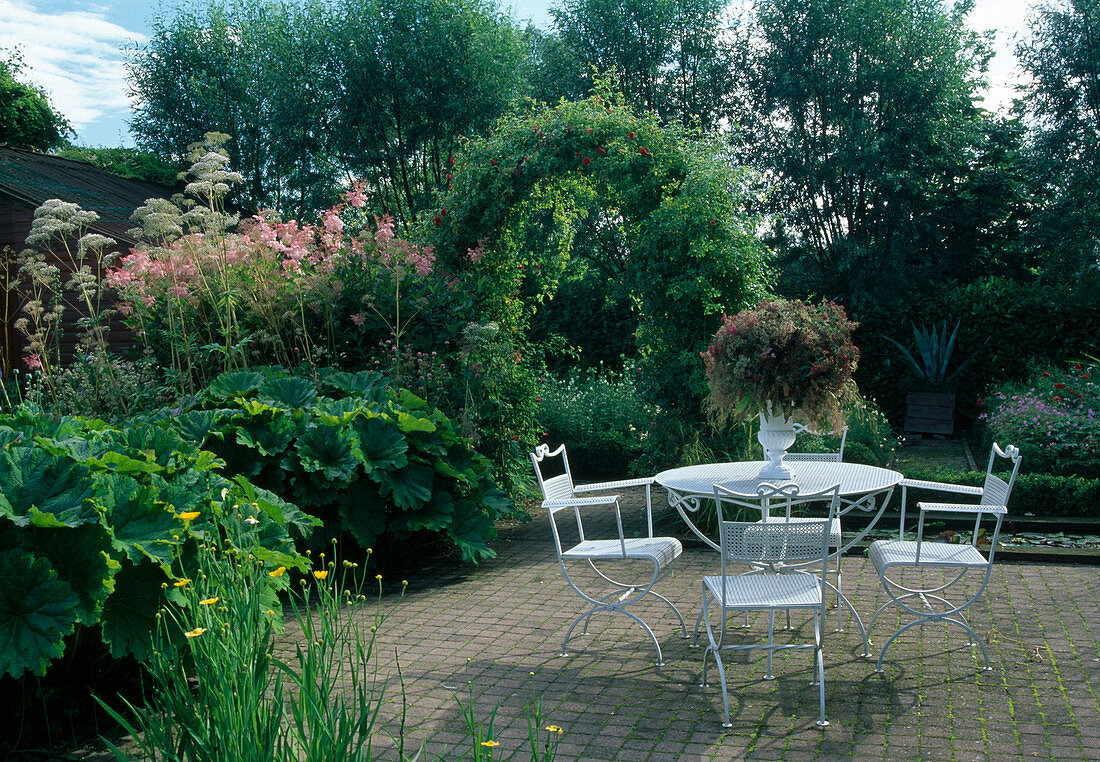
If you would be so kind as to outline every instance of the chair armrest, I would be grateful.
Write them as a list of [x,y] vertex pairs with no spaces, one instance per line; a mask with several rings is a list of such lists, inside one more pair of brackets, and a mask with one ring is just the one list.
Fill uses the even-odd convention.
[[612,489],[652,485],[654,481],[653,477],[640,478],[602,482],[574,486],[574,492],[583,492]]
[[1003,516],[1007,514],[1007,506],[1001,505],[963,504],[918,502],[918,508],[922,513],[927,512],[969,514],[990,514]]
[[985,492],[982,487],[919,480],[909,479],[904,479],[899,482],[901,487],[926,489],[958,493],[958,494],[981,495]]
[[548,509],[597,505],[611,505],[616,503],[619,499],[619,495],[607,495],[603,496],[580,498],[576,497],[568,499],[556,500],[543,500],[542,505],[543,509]]

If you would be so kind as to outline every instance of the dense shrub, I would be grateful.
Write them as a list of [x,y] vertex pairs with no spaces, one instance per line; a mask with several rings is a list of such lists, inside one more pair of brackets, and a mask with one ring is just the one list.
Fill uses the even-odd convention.
[[[1032,515],[1041,516],[1100,517],[1100,479],[1075,476],[1063,476],[1039,473],[1018,473],[1009,504],[1008,521],[1014,516]],[[905,478],[975,486],[981,486],[985,477],[984,472],[964,471],[941,467],[906,470]],[[912,510],[919,501],[943,502],[948,493],[928,490],[909,489],[907,510]],[[959,502],[974,502],[974,498],[959,496]],[[1021,470],[1026,462],[1026,454]]]
[[930,298],[864,305],[852,316],[860,322],[855,338],[864,358],[855,376],[863,393],[877,398],[891,420],[899,425],[904,414],[905,392],[911,389],[915,381],[885,337],[892,337],[911,347],[911,322],[928,324],[961,321],[955,353],[960,361],[977,351],[978,355],[972,365],[957,380],[957,421],[960,428],[969,429],[981,411],[975,405],[979,397],[986,398],[989,384],[1026,379],[1033,362],[1057,362],[1067,357],[1100,354],[1100,291],[1095,281],[1024,282],[1002,277],[991,277],[969,284],[947,283]]
[[653,425],[655,410],[644,402],[635,383],[632,368],[621,372],[599,368],[568,372],[560,379],[547,376],[539,386],[538,420],[550,442],[566,444],[569,452],[571,469],[578,477],[623,476],[630,472],[631,463],[643,454],[645,441]]
[[474,450],[455,422],[409,391],[396,388],[375,372],[322,372],[314,379],[293,376],[278,369],[229,372],[216,378],[199,397],[194,409],[172,418],[179,433],[195,445],[212,450],[224,460],[224,473],[238,474],[312,513],[325,523],[314,543],[323,546],[330,536],[347,532],[363,547],[382,551],[396,544],[401,554],[407,556],[411,539],[425,535],[456,548],[465,560],[476,562],[496,555],[486,544],[494,536],[494,521],[513,510],[505,495],[491,481],[488,461]]

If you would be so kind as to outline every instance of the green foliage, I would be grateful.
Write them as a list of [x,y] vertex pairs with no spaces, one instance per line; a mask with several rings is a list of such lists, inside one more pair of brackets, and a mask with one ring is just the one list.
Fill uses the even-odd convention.
[[193,438],[193,446],[209,448],[224,460],[223,473],[241,475],[323,520],[327,536],[349,533],[361,547],[404,554],[413,540],[424,533],[457,549],[465,561],[477,562],[495,555],[486,543],[495,536],[493,522],[512,511],[506,496],[491,483],[488,461],[476,453],[455,422],[408,391],[388,385],[375,373],[322,372],[314,379],[291,376],[277,369],[221,375],[198,398],[196,408],[180,420],[180,431]]
[[[146,664],[152,680],[152,693],[143,707],[127,703],[133,722],[107,706],[107,710],[132,736],[144,760],[227,760],[370,759],[370,738],[385,689],[371,673],[375,636],[385,617],[376,606],[368,633],[360,611],[368,606],[358,564],[344,561],[338,566],[321,552],[316,569],[307,572],[297,589],[291,586],[291,573],[284,568],[271,569],[259,559],[261,550],[238,517],[212,527],[209,536],[197,547],[195,563],[204,573],[161,596],[152,655]],[[303,637],[290,658],[276,656],[274,646],[281,627],[283,605],[274,592],[289,590],[290,609]],[[134,758],[112,745],[117,760]]]
[[1097,256],[1097,226],[1100,221],[1100,203],[1094,190],[1100,165],[1100,122],[1097,118],[1097,106],[1100,102],[1100,3],[1095,0],[1064,0],[1038,5],[1028,20],[1031,32],[1017,45],[1016,54],[1027,76],[1022,88],[1022,103],[1034,125],[1031,169],[1041,202],[1035,223],[1030,228],[1033,245],[1044,254],[1044,268],[1052,278],[1075,278],[1090,270],[1096,278]]
[[939,0],[770,0],[754,3],[752,20],[740,29],[737,54],[745,67],[734,80],[733,102],[742,107],[730,116],[743,128],[738,132],[743,159],[765,168],[773,181],[767,204],[781,222],[776,229],[777,247],[785,258],[784,278],[801,293],[822,293],[854,307],[851,298],[912,288],[917,267],[935,275],[943,252],[938,233],[940,215],[964,179],[972,173],[971,162],[983,142],[983,117],[971,101],[987,55],[981,39],[965,25],[966,3],[948,5]]
[[271,208],[300,215],[333,204],[339,182],[348,176],[369,178],[371,210],[410,224],[428,204],[431,192],[444,185],[445,160],[455,149],[457,138],[483,130],[525,86],[523,52],[516,23],[483,0],[386,0],[303,4],[281,0],[243,0],[228,4],[213,2],[177,8],[157,19],[149,41],[134,53],[129,68],[138,101],[132,127],[139,146],[162,157],[180,156],[197,135],[212,129],[234,135],[231,160],[247,177],[233,200],[250,209]]
[[856,342],[863,356],[875,360],[862,363],[855,377],[864,393],[877,399],[891,421],[900,422],[904,409],[905,392],[912,389],[912,373],[894,359],[896,349],[885,340],[909,322],[961,321],[955,351],[962,358],[978,352],[972,364],[956,380],[956,413],[964,429],[977,418],[976,399],[987,396],[989,384],[1026,379],[1033,362],[1060,362],[1065,358],[1097,353],[1097,337],[1100,333],[1100,289],[1087,281],[1055,283],[1013,280],[1000,276],[983,278],[971,283],[945,283],[934,298],[917,300],[901,299],[880,303],[857,314]]
[[[1038,473],[1018,473],[1010,500],[1007,521],[1011,521],[1014,516],[1034,515],[1038,516],[1100,517],[1100,478],[1087,478],[1079,476]],[[984,480],[984,472],[962,471],[939,467],[906,471],[906,478],[975,486],[981,486]],[[942,502],[946,493],[937,491],[910,489],[908,493],[909,507],[915,506],[918,501]],[[1021,468],[1028,462],[1026,453]],[[966,496],[960,496],[961,503]]]
[[10,148],[46,152],[65,145],[67,137],[72,135],[73,131],[67,120],[53,108],[45,91],[38,87],[18,80],[26,67],[21,54],[18,50],[12,52],[0,51],[0,144]]
[[861,397],[849,413],[846,422],[849,429],[844,452],[845,461],[885,467],[893,467],[900,442],[898,437],[893,431],[886,417],[873,399]]
[[[598,95],[581,102],[563,102],[553,108],[532,106],[500,120],[487,139],[474,140],[452,169],[452,183],[428,229],[439,258],[466,278],[476,299],[475,310],[510,336],[525,333],[531,314],[552,301],[559,282],[570,267],[577,221],[597,206],[604,209],[610,253],[606,261],[621,274],[624,290],[638,307],[636,341],[642,355],[639,382],[649,400],[690,417],[697,416],[703,391],[703,372],[697,356],[725,310],[736,309],[764,294],[766,254],[755,239],[753,221],[743,210],[745,173],[719,160],[725,150],[717,143],[693,140],[682,131],[661,125],[655,115],[640,117],[609,96]],[[537,251],[516,243],[532,240],[523,231],[543,214],[554,214],[556,235]]]
[[177,186],[179,173],[187,167],[178,162],[170,163],[162,160],[150,152],[132,148],[116,148],[90,147],[69,145],[55,152],[60,157],[88,163],[123,178],[160,185],[166,188],[173,188]]
[[632,369],[618,372],[601,368],[568,372],[561,378],[547,377],[540,383],[537,419],[545,431],[544,435],[550,442],[566,444],[569,452],[571,469],[580,478],[623,476],[629,473],[632,462],[643,454],[645,442],[652,428],[656,411],[644,402],[635,383]]
[[314,521],[276,497],[241,480],[230,480],[215,473],[222,463],[163,426],[133,421],[123,430],[93,419],[53,419],[24,412],[0,417],[0,430],[6,443],[0,451],[0,571],[4,578],[0,609],[0,653],[5,654],[0,676],[44,675],[51,662],[64,655],[70,638],[79,628],[97,627],[113,658],[149,656],[151,630],[163,585],[171,581],[170,566],[189,557],[196,541],[207,537],[211,517],[236,514],[238,502],[253,506],[258,557],[273,564],[295,565],[294,538],[309,534]]
[[561,0],[550,10],[562,45],[571,55],[573,66],[566,74],[590,80],[601,75],[611,77],[630,105],[639,111],[657,111],[665,119],[679,120],[686,125],[697,122],[709,130],[716,127],[725,99],[728,73],[728,55],[724,45],[723,3],[712,0],[637,0],[627,3],[604,0]]

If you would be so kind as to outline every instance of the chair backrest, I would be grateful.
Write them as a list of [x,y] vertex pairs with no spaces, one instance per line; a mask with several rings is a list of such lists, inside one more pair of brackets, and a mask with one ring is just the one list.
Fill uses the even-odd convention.
[[[793,428],[797,437],[807,436],[818,437],[839,437],[839,445],[836,451],[828,452],[787,452],[784,457],[784,461],[842,462],[848,430],[847,425],[835,430],[820,432],[811,429],[805,425],[796,423]],[[765,459],[768,459],[768,453],[765,449]]]
[[[839,485],[815,492],[800,493],[797,484],[778,486],[762,482],[754,494],[737,492],[717,484],[713,487],[718,508],[722,571],[724,577],[728,561],[777,569],[790,566],[809,567],[816,561],[820,562],[822,576],[827,569],[832,521],[837,514],[839,503]],[[760,522],[728,521],[723,519],[723,503],[730,503],[743,507],[754,507],[764,513],[768,510],[783,507],[789,517],[791,507],[813,503],[826,505],[826,510],[820,520],[811,520]]]
[[[1012,445],[1008,445],[1002,450],[997,443],[993,443],[987,468],[987,473],[983,487],[983,491],[980,504],[987,505],[1007,505],[1018,471],[1022,457],[1018,448]],[[994,472],[998,458],[1008,460],[1012,465],[1010,474],[1007,481],[995,475]]]
[[[530,454],[537,480],[543,495],[543,500],[565,500],[575,497],[575,492],[567,455],[564,443],[552,452],[548,444],[541,444],[536,446],[535,452]],[[559,455],[563,470],[560,474],[556,469],[548,468]]]

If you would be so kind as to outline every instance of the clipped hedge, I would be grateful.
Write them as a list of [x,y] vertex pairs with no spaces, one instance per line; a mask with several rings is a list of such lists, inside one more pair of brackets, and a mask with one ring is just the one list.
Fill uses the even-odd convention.
[[379,373],[326,371],[311,379],[293,376],[277,368],[223,373],[206,388],[193,409],[174,417],[173,425],[191,444],[214,451],[224,462],[224,473],[238,474],[290,501],[323,521],[325,537],[350,533],[362,548],[387,548],[407,556],[409,540],[425,534],[458,550],[465,561],[475,562],[496,556],[487,542],[495,537],[494,521],[513,514],[512,502],[491,482],[489,461],[475,451],[454,421],[409,391],[392,387]]
[[[1018,473],[1010,499],[1008,518],[1029,514],[1036,516],[1100,517],[1100,479],[1037,473]],[[985,477],[984,472],[962,471],[946,468],[931,468],[905,472],[906,478],[977,486],[981,486]],[[914,507],[918,501],[931,501],[942,502],[946,493],[928,490],[910,489],[908,493],[909,507]],[[974,499],[961,495],[959,503]]]
[[121,430],[96,419],[56,418],[23,412],[0,417],[0,676],[44,675],[52,662],[65,654],[75,632],[92,627],[115,659],[132,656],[143,660],[151,647],[155,616],[175,578],[171,566],[187,569],[197,542],[222,539],[211,532],[216,522],[243,521],[240,506],[247,506],[251,519],[242,530],[255,536],[258,558],[273,568],[279,566],[305,568],[306,559],[295,552],[295,540],[309,534],[315,522],[292,505],[240,478],[230,479],[218,473],[224,464],[211,452],[201,450],[165,425],[137,422]]

